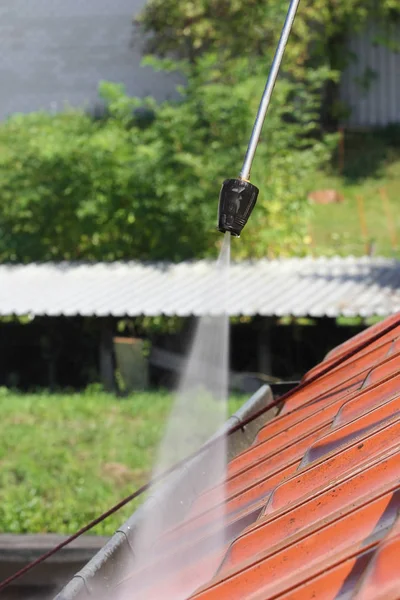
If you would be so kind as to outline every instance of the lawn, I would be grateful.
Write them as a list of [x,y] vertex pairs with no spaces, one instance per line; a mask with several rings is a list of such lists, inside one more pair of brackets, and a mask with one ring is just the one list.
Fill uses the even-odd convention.
[[[310,236],[312,240],[312,252],[317,255],[364,255],[369,244],[373,243],[375,255],[400,258],[400,149],[378,135],[371,134],[345,137],[344,169],[341,175],[337,175],[337,169],[332,169],[328,172],[319,174],[313,183],[313,189],[335,189],[343,195],[344,200],[341,204],[314,205],[310,225]],[[387,201],[381,197],[381,189],[385,190]],[[400,144],[400,139],[395,143]]]
[[[148,480],[157,444],[174,397],[165,392],[143,393],[121,399],[96,391],[70,395],[43,394],[21,395],[0,388],[0,531],[16,533],[39,532],[72,533]],[[95,534],[110,535],[133,511],[137,504],[132,503],[94,529]],[[234,412],[243,402],[245,398],[232,398],[229,405],[230,412]]]

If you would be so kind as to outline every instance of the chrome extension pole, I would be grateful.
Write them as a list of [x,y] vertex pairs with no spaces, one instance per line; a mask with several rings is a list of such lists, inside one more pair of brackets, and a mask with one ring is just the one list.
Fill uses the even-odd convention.
[[279,71],[281,63],[300,0],[291,0],[289,8],[281,35],[275,54],[264,92],[260,104],[249,143],[243,165],[239,177],[244,180],[248,181],[250,177],[251,168],[262,129],[265,118]]

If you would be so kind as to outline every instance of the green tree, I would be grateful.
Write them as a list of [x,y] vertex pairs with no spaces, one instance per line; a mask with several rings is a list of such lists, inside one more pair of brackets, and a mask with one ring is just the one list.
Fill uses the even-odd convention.
[[[205,54],[189,77],[180,102],[167,102],[158,106],[149,99],[143,106],[154,111],[156,119],[144,126],[132,116],[132,110],[143,104],[140,100],[127,98],[120,86],[102,85],[102,94],[108,105],[108,118],[96,122],[80,111],[70,111],[57,115],[39,113],[11,118],[0,126],[0,259],[18,261],[76,259],[105,260],[128,259],[179,260],[213,254],[222,237],[215,232],[218,191],[224,178],[236,175],[243,157],[264,77],[244,59],[238,60],[222,76],[215,56]],[[314,90],[320,85],[322,73],[311,70],[305,83],[283,82],[278,88],[258,152],[253,181],[263,190],[258,205],[241,243],[234,246],[237,256],[261,256],[292,252],[302,247],[308,175],[328,156],[328,145],[309,136],[317,115]]]
[[[289,4],[289,0],[183,0],[179,2],[172,0],[148,0],[144,9],[135,22],[143,32],[151,34],[147,42],[147,51],[151,54],[163,57],[170,55],[195,63],[199,57],[208,52],[218,52],[220,59],[242,56],[259,57],[268,56],[280,33],[285,15]],[[304,63],[311,57],[319,61],[327,58],[330,41],[338,36],[362,29],[369,18],[387,20],[399,15],[399,0],[301,0],[287,53],[286,68],[290,70]]]
[[[179,170],[179,162],[185,162],[184,154],[175,159],[168,151],[179,133],[172,131],[172,122],[176,120],[173,106],[166,105],[160,110],[157,127],[144,129],[132,120],[132,109],[140,105],[141,101],[128,99],[118,86],[104,85],[102,91],[109,104],[109,119],[95,122],[81,111],[69,111],[56,115],[41,113],[14,116],[0,126],[0,260],[23,261],[77,259],[101,260],[134,259],[184,259],[203,253],[207,245],[201,204],[195,208],[190,194],[181,193],[180,186],[184,177]],[[190,188],[190,179],[186,179],[186,186]]]
[[[147,52],[158,57],[167,57],[171,55],[187,62],[192,68],[204,53],[217,53],[221,66],[227,64],[232,58],[247,56],[252,60],[264,64],[265,74],[269,66],[272,48],[276,46],[290,0],[183,0],[179,2],[172,0],[148,0],[145,8],[135,22],[140,32],[147,34]],[[288,74],[301,79],[309,67],[326,67],[330,74],[324,83],[324,92],[321,96],[321,113],[323,122],[336,124],[337,119],[345,108],[341,104],[338,91],[338,77],[352,57],[347,41],[349,35],[362,29],[369,19],[381,21],[384,34],[379,38],[380,43],[391,43],[390,30],[393,18],[398,18],[400,13],[398,0],[305,0],[301,0],[291,36],[285,55],[283,69]]]

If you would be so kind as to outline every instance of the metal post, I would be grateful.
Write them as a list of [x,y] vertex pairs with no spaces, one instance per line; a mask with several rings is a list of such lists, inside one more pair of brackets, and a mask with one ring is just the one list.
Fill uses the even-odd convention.
[[269,75],[256,118],[246,154],[240,175],[240,179],[249,180],[251,168],[265,118],[279,71],[283,56],[298,7],[300,0],[291,0],[289,8],[281,35],[274,57]]

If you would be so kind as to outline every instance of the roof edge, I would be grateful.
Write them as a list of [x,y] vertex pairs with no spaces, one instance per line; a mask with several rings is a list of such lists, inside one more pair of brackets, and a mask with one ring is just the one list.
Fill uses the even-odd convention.
[[[179,506],[181,511],[179,518],[183,518],[200,492],[208,486],[207,475],[208,471],[205,467],[210,456],[210,450],[198,455],[190,460],[184,465],[169,475],[165,480],[115,533],[101,550],[87,563],[59,593],[54,600],[86,600],[91,597],[97,596],[100,591],[104,592],[113,581],[113,577],[133,555],[132,543],[135,532],[146,517],[150,513],[161,503],[164,508],[169,505]],[[217,431],[211,439],[215,438],[270,404],[273,399],[272,390],[268,385],[264,385],[251,396]],[[251,445],[262,426],[279,412],[275,407],[233,434],[228,439],[228,460],[232,460],[235,456]]]

